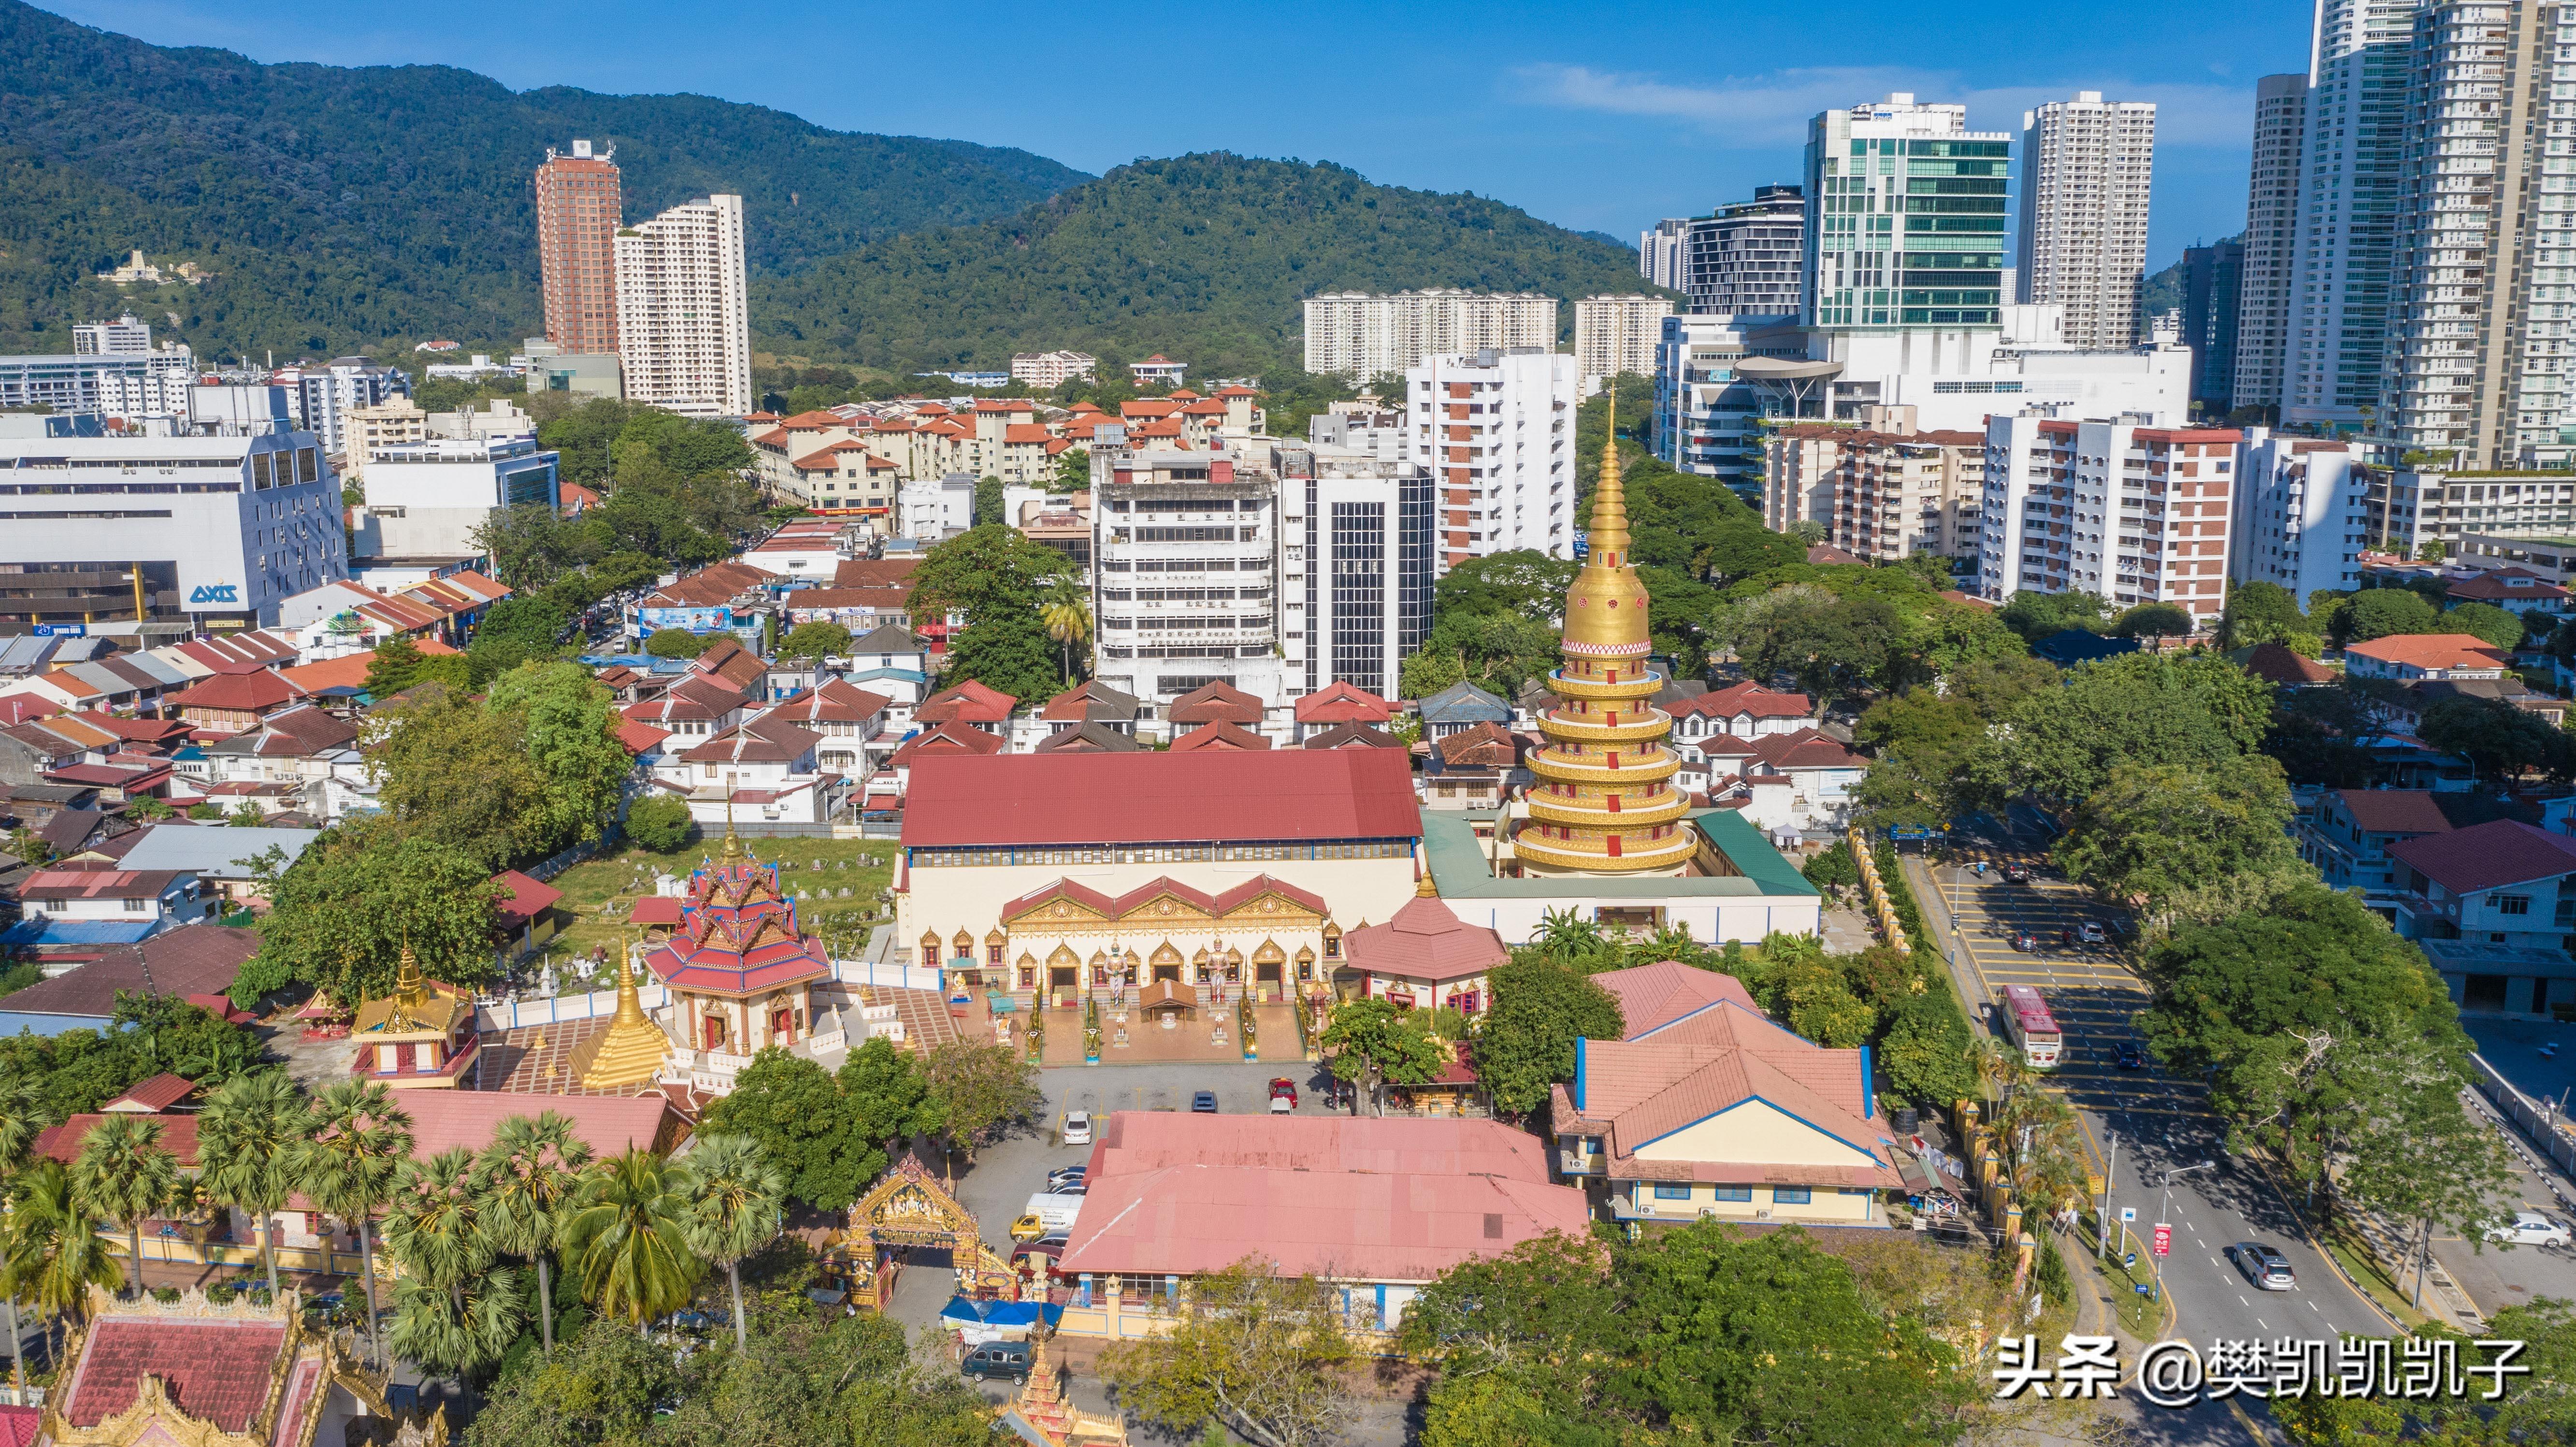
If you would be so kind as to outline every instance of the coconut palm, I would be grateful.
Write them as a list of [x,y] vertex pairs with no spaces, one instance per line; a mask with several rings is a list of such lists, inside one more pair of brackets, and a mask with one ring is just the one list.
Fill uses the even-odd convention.
[[382,1358],[373,1252],[373,1216],[390,1202],[400,1166],[408,1161],[412,1147],[411,1118],[395,1106],[390,1089],[380,1081],[345,1081],[329,1086],[313,1104],[313,1130],[294,1156],[293,1171],[308,1199],[322,1212],[357,1225],[362,1249],[362,1271],[367,1293],[369,1334],[379,1362]]
[[539,1314],[543,1346],[549,1356],[553,1347],[551,1255],[557,1244],[564,1211],[593,1155],[590,1147],[574,1135],[571,1121],[549,1109],[536,1117],[513,1116],[503,1120],[477,1165],[477,1186],[483,1197],[484,1223],[499,1251],[533,1261],[537,1269]]
[[[0,1192],[26,1167],[28,1151],[45,1120],[41,1097],[35,1084],[21,1075],[0,1075]],[[25,1400],[26,1380],[17,1304],[19,1289],[13,1284],[0,1282],[5,1291],[6,1323],[10,1335],[14,1380],[21,1401]],[[0,1265],[0,1274],[5,1274],[5,1265]]]
[[1093,618],[1089,596],[1079,583],[1067,578],[1053,585],[1044,596],[1040,608],[1040,617],[1050,637],[1059,642],[1064,664],[1064,677],[1069,685],[1075,677],[1070,652],[1074,645],[1088,641],[1093,631]]
[[[112,1289],[123,1285],[123,1272],[98,1229],[99,1220],[82,1207],[69,1170],[56,1160],[41,1160],[14,1180],[5,1235],[0,1235],[0,1281],[13,1297],[24,1293],[56,1323],[80,1311],[91,1285]],[[60,1360],[59,1349],[48,1353],[50,1359]],[[49,1324],[48,1343],[55,1339]]]
[[561,1232],[566,1258],[579,1277],[584,1295],[602,1312],[625,1316],[643,1333],[648,1323],[686,1304],[705,1265],[686,1242],[692,1218],[690,1171],[643,1148],[632,1148],[595,1165],[585,1176]]
[[787,1182],[784,1172],[767,1158],[757,1142],[746,1136],[718,1135],[699,1138],[687,1162],[691,1186],[692,1210],[687,1244],[697,1255],[723,1266],[728,1276],[738,1349],[747,1350],[747,1329],[739,1277],[739,1261],[763,1248],[780,1233]]
[[87,1215],[121,1223],[129,1232],[134,1292],[142,1293],[141,1224],[145,1219],[168,1207],[178,1192],[179,1178],[176,1156],[161,1143],[162,1125],[157,1119],[138,1115],[112,1116],[91,1129],[83,1141],[71,1171],[74,1191]]
[[235,1076],[214,1092],[197,1118],[200,1183],[210,1198],[256,1220],[268,1287],[273,1298],[278,1289],[274,1236],[274,1214],[285,1207],[296,1185],[293,1168],[300,1145],[311,1132],[312,1122],[302,1093],[282,1070]]
[[2027,1081],[2028,1069],[2024,1054],[2009,1043],[1992,1036],[1978,1036],[1971,1049],[1971,1064],[1992,1099]]

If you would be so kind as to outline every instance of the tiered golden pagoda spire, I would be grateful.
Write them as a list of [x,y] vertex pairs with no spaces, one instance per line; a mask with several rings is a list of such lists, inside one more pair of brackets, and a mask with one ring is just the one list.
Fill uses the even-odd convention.
[[1680,761],[1665,745],[1671,719],[1649,701],[1665,682],[1649,665],[1648,597],[1633,565],[1616,443],[1614,393],[1583,563],[1566,596],[1561,666],[1549,676],[1549,689],[1562,701],[1538,720],[1549,744],[1528,759],[1537,780],[1527,798],[1529,817],[1514,837],[1514,853],[1528,872],[1543,874],[1614,875],[1679,874],[1696,850],[1694,833],[1682,823],[1689,799],[1670,784]]
[[615,1016],[609,1029],[577,1046],[570,1063],[573,1078],[582,1090],[608,1090],[651,1083],[659,1076],[669,1044],[660,1028],[654,1025],[643,1011],[632,967],[633,945],[621,940],[618,997]]

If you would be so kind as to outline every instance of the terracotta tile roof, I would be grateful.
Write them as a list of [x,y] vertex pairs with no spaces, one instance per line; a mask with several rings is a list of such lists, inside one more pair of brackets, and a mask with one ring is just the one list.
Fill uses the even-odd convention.
[[62,711],[62,706],[49,699],[30,693],[16,693],[0,697],[0,726],[12,726],[51,716]]
[[685,751],[680,757],[690,763],[774,763],[791,765],[818,747],[824,737],[783,718],[767,715],[721,732]]
[[1167,896],[1214,915],[1226,915],[1267,896],[1276,896],[1316,913],[1330,915],[1329,906],[1319,895],[1263,873],[1215,894],[1160,876],[1120,895],[1110,896],[1075,881],[1061,878],[1002,905],[1000,919],[1005,923],[1024,918],[1058,900],[1068,900],[1110,920],[1121,919]]
[[336,688],[362,690],[373,660],[373,654],[361,652],[323,661],[278,670],[278,674],[291,685],[309,695]]
[[2453,827],[2430,791],[2345,789],[2334,792],[2359,829],[2365,832],[2423,834],[2449,832]]
[[2562,603],[2570,596],[2567,590],[2525,570],[2509,568],[2480,573],[2470,578],[2451,582],[2446,589],[2447,597],[2460,600],[2495,602],[2525,601]]
[[940,723],[902,742],[889,761],[893,766],[915,768],[918,777],[917,765],[922,759],[946,756],[990,756],[1002,754],[1008,743],[999,736],[963,723],[949,721]]
[[425,1160],[460,1145],[479,1152],[490,1145],[501,1122],[513,1116],[534,1116],[551,1109],[571,1121],[573,1134],[601,1157],[637,1147],[668,1151],[687,1135],[687,1123],[673,1110],[667,1098],[657,1093],[631,1096],[578,1096],[468,1090],[419,1090],[400,1093],[399,1104],[413,1119],[413,1160]]
[[1344,942],[1352,969],[1437,983],[1477,975],[1509,959],[1509,952],[1497,932],[1488,927],[1465,924],[1439,899],[1416,897],[1400,907],[1390,921],[1352,931]]
[[706,649],[690,663],[690,673],[698,678],[712,680],[748,695],[757,695],[759,683],[767,674],[767,666],[760,656],[743,647],[731,637],[721,637],[712,641]]
[[617,736],[622,745],[632,754],[639,756],[650,751],[664,740],[672,736],[670,731],[628,718],[617,727]]
[[897,558],[884,560],[850,559],[838,562],[833,582],[835,587],[900,587],[908,589],[910,576],[919,567],[919,558]]
[[[1729,1026],[1703,1043],[1674,1042],[1668,1036],[1647,1042],[1579,1042],[1576,1085],[1553,1087],[1556,1129],[1603,1136],[1614,1166],[1647,1144],[1756,1099],[1868,1157],[1841,1165],[1841,1182],[1856,1186],[1894,1186],[1899,1182],[1881,1152],[1889,1127],[1864,1102],[1863,1051],[1823,1049],[1788,1035],[1784,1042],[1745,1029],[1735,1010],[1722,1008],[1702,1017]],[[1655,1177],[1671,1163],[1661,1158],[1636,1165],[1631,1177]]]
[[514,930],[534,920],[546,910],[560,903],[564,896],[561,890],[516,870],[507,870],[493,877],[492,882],[509,892],[495,904],[496,921],[503,929]]
[[1108,686],[1095,679],[1087,681],[1050,699],[1041,712],[1041,718],[1047,722],[1100,720],[1105,721],[1132,722],[1138,711],[1139,703],[1135,696]]
[[1007,444],[1045,443],[1053,438],[1046,426],[1034,424],[1013,424],[1006,427],[1003,441]]
[[655,696],[626,706],[619,711],[629,720],[664,728],[675,722],[711,722],[743,707],[747,701],[742,695],[719,684],[697,678],[685,678]]
[[107,1315],[91,1327],[75,1369],[62,1416],[73,1427],[93,1428],[135,1404],[144,1374],[160,1377],[175,1407],[225,1432],[242,1435],[269,1398],[272,1374],[288,1335],[284,1321],[238,1320],[179,1320],[162,1317]]
[[1002,694],[979,681],[971,679],[933,694],[915,709],[914,718],[926,723],[955,721],[969,723],[1004,723],[1019,701],[1013,696]]
[[2509,665],[2511,651],[2497,648],[2474,635],[2464,634],[2397,635],[2350,644],[2345,652],[2389,664],[2428,669],[2489,669]]
[[1254,726],[1261,722],[1263,709],[1259,699],[1221,680],[1210,682],[1175,700],[1166,712],[1167,720],[1179,724],[1200,724],[1220,721]]
[[1128,734],[1095,720],[1087,720],[1074,727],[1057,730],[1033,747],[1032,754],[1102,752],[1131,753],[1145,750],[1145,746]]
[[1296,720],[1301,723],[1324,724],[1350,723],[1383,724],[1390,719],[1392,710],[1387,700],[1343,680],[1334,680],[1318,690],[1296,700],[1293,707]]
[[183,708],[192,707],[260,712],[279,708],[300,696],[295,686],[273,670],[263,669],[255,672],[219,673],[164,698],[165,704]]
[[2299,687],[2331,683],[2339,677],[2335,670],[2298,654],[2286,646],[2276,643],[2264,643],[2232,655],[2247,672],[2257,678],[2282,686]]
[[763,716],[800,724],[827,722],[863,723],[882,714],[889,705],[889,699],[836,678],[827,680],[814,688],[800,690],[779,703]]
[[[39,1132],[32,1148],[34,1155],[72,1164],[90,1132],[103,1122],[120,1118],[103,1113],[81,1113],[68,1116],[63,1122]],[[198,1116],[186,1114],[175,1114],[158,1118],[161,1129],[159,1144],[171,1153],[180,1167],[193,1170],[198,1164]]]
[[1461,769],[1509,769],[1519,761],[1521,740],[1500,724],[1488,719],[1434,740],[1432,747],[1446,767]]
[[1730,718],[1748,715],[1755,718],[1809,717],[1815,712],[1812,700],[1802,693],[1780,691],[1747,681],[1663,705],[1668,713],[1678,718],[1696,715],[1714,718]]
[[1811,728],[1759,737],[1750,741],[1753,752],[1774,768],[1780,770],[1832,768],[1862,768],[1866,762],[1831,738]]
[[[1141,1150],[1125,1144],[1135,1112],[1113,1113],[1092,1156],[1089,1191],[1062,1261],[1067,1271],[1186,1275],[1216,1270],[1248,1254],[1264,1254],[1283,1272],[1388,1282],[1425,1281],[1468,1259],[1497,1254],[1551,1229],[1581,1235],[1588,1215],[1579,1190],[1546,1184],[1538,1141],[1493,1122],[1163,1115],[1181,1144]],[[1316,1162],[1358,1159],[1362,1166],[1235,1164],[1244,1158]],[[1167,1160],[1169,1165],[1130,1166],[1130,1157]]]
[[1247,752],[1271,749],[1273,745],[1267,737],[1250,731],[1230,721],[1218,720],[1187,731],[1174,738],[1169,747],[1171,753],[1187,753],[1205,751],[1232,752]]
[[1721,1003],[1733,1004],[1760,1017],[1759,1007],[1736,977],[1671,961],[1661,962],[1593,974],[1591,979],[1618,999],[1626,1027],[1622,1039],[1637,1040],[1686,1016]]
[[784,418],[781,425],[785,428],[803,430],[815,430],[843,425],[844,420],[837,414],[824,410],[810,410]]
[[2391,844],[2388,855],[2455,894],[2466,894],[2511,884],[2541,881],[2576,872],[2576,839],[2542,830],[2517,820],[2498,820],[2461,829],[2425,835]]
[[1230,409],[1222,402],[1210,399],[1193,402],[1180,409],[1182,415],[1224,417]]
[[1166,399],[1139,399],[1121,403],[1120,416],[1130,419],[1157,419],[1167,417],[1180,411],[1183,404],[1172,402]]
[[1176,419],[1155,421],[1143,421],[1130,424],[1126,430],[1131,438],[1179,438],[1183,433],[1183,424]]
[[910,589],[900,586],[845,586],[836,582],[833,586],[797,590],[788,594],[782,605],[790,609],[870,609],[880,612],[902,612],[908,610]]
[[196,1091],[196,1083],[176,1074],[163,1072],[138,1083],[104,1103],[103,1110],[110,1110],[119,1105],[139,1107],[144,1113],[156,1113],[180,1102]]
[[[903,840],[907,846],[935,847],[1210,840],[1419,838],[1422,822],[1405,753],[1392,750],[1274,750],[1240,754],[1183,753],[1009,755],[973,762],[923,758],[912,769]],[[1212,798],[1228,801],[1221,811],[1207,807]]]

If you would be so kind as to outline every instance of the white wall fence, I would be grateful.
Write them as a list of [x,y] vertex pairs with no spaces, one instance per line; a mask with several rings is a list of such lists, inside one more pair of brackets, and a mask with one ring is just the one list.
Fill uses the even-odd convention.
[[2563,1173],[2576,1177],[2576,1141],[2572,1141],[2563,1127],[2566,1120],[2548,1105],[2536,1102],[2505,1080],[2481,1055],[2472,1055],[2480,1073],[2473,1082],[2477,1090]]
[[[614,1015],[617,1004],[617,991],[605,990],[583,994],[480,1005],[476,1012],[476,1029],[489,1035],[515,1028],[573,1022]],[[831,979],[841,984],[938,991],[943,987],[939,969],[858,959],[835,960]],[[669,1004],[669,988],[658,983],[638,986],[639,1003],[649,1012]]]

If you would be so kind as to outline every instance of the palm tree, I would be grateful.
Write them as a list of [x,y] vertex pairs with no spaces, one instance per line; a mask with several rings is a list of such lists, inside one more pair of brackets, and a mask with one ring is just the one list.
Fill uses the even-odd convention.
[[143,1220],[168,1206],[178,1192],[179,1178],[175,1155],[161,1143],[161,1122],[141,1115],[114,1116],[93,1127],[83,1141],[71,1171],[75,1193],[86,1213],[122,1224],[129,1232],[134,1292],[143,1293],[140,1225]]
[[564,1212],[592,1158],[592,1149],[574,1135],[571,1121],[549,1109],[537,1117],[513,1116],[502,1121],[478,1164],[477,1179],[486,1227],[500,1252],[534,1261],[538,1277],[538,1301],[543,1345],[549,1357],[553,1348],[551,1254],[556,1246]]
[[1597,922],[1579,918],[1573,909],[1544,911],[1542,922],[1532,933],[1531,941],[1543,954],[1561,963],[1574,964],[1601,953],[1609,944]]
[[383,1360],[373,1256],[372,1217],[390,1201],[400,1165],[407,1162],[412,1150],[411,1118],[394,1105],[390,1089],[380,1081],[344,1081],[328,1087],[313,1105],[313,1130],[294,1157],[293,1171],[308,1199],[323,1212],[357,1225],[362,1247],[362,1268],[368,1303],[369,1335],[379,1361]]
[[1072,646],[1089,640],[1094,624],[1088,593],[1075,581],[1068,579],[1054,584],[1042,598],[1040,617],[1050,637],[1059,642],[1064,662],[1064,676],[1069,686],[1075,678],[1070,655]]
[[728,1275],[738,1350],[747,1350],[747,1330],[739,1277],[739,1262],[776,1238],[782,1226],[782,1202],[788,1186],[784,1172],[768,1160],[756,1141],[746,1136],[719,1135],[700,1138],[688,1160],[693,1208],[687,1245],[700,1256],[723,1265]]
[[395,1353],[433,1372],[454,1376],[462,1387],[470,1374],[498,1361],[524,1330],[526,1314],[525,1292],[515,1269],[505,1265],[496,1265],[447,1286],[407,1275],[397,1283],[391,1339]]
[[274,1239],[274,1215],[286,1205],[296,1185],[293,1168],[298,1149],[313,1127],[304,1097],[283,1070],[234,1076],[215,1092],[198,1118],[200,1181],[211,1199],[256,1219],[268,1287],[273,1299],[278,1289]]
[[562,1232],[566,1257],[578,1274],[584,1294],[601,1312],[624,1315],[643,1333],[648,1323],[686,1304],[705,1263],[686,1244],[692,1217],[689,1171],[642,1148],[632,1148],[597,1165],[585,1177]]
[[[45,1116],[36,1084],[22,1076],[11,1074],[0,1077],[0,1192],[15,1179],[27,1163],[27,1155]],[[6,1320],[10,1338],[15,1386],[23,1403],[27,1387],[17,1306],[18,1288],[14,1283],[0,1283],[5,1288]]]
[[[122,1286],[125,1275],[98,1231],[98,1219],[83,1208],[67,1167],[48,1158],[18,1176],[13,1186],[5,1236],[0,1236],[0,1276],[12,1297],[25,1293],[55,1323],[80,1310],[91,1285],[112,1289]],[[54,1339],[51,1324],[47,1328],[49,1345]],[[48,1356],[59,1361],[58,1349]]]
[[498,1251],[484,1225],[482,1195],[476,1188],[473,1151],[460,1145],[422,1162],[404,1162],[398,1170],[385,1221],[385,1243],[407,1277],[453,1292],[461,1291],[463,1282],[488,1268]]
[[2008,1043],[1991,1036],[1978,1036],[1971,1049],[1971,1063],[1991,1098],[2027,1080],[2028,1069],[2024,1055]]

